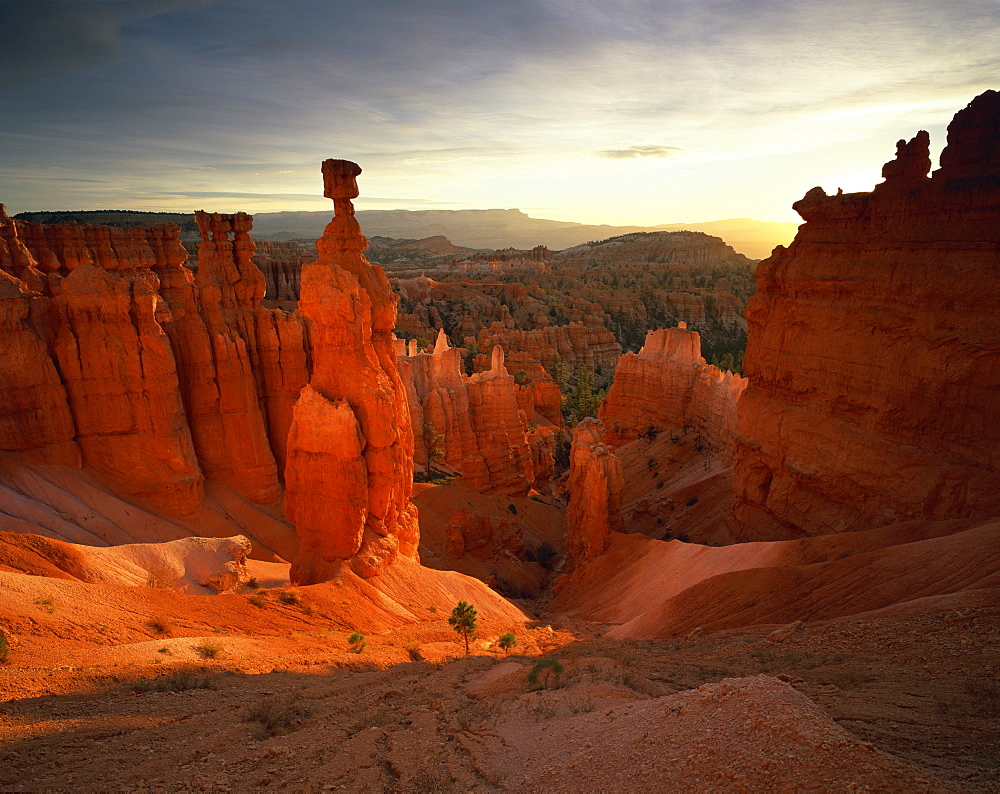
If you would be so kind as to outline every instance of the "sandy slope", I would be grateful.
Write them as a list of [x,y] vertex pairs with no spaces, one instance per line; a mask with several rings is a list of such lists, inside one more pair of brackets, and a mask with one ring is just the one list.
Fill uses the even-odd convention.
[[616,624],[609,634],[622,638],[671,637],[702,627],[706,632],[743,626],[840,617],[901,604],[916,598],[986,588],[1000,588],[1000,522],[951,521],[947,522],[912,522],[861,532],[781,542],[743,544],[716,548],[650,540],[637,535],[615,535],[609,552],[558,581],[547,614]]

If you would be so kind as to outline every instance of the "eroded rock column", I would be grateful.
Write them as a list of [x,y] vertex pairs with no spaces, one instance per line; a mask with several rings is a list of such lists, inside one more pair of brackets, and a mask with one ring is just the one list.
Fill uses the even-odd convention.
[[292,581],[303,585],[331,578],[346,561],[357,574],[368,578],[381,572],[399,555],[416,558],[419,535],[416,510],[410,501],[413,461],[413,439],[403,387],[397,371],[392,332],[396,316],[396,298],[381,267],[371,265],[362,253],[368,245],[354,216],[352,199],[358,196],[356,178],[362,169],[350,161],[323,161],[324,195],[334,200],[335,214],[318,243],[319,258],[303,267],[299,309],[309,322],[313,351],[313,373],[294,408],[288,443],[286,474],[286,508],[302,543],[291,569]]

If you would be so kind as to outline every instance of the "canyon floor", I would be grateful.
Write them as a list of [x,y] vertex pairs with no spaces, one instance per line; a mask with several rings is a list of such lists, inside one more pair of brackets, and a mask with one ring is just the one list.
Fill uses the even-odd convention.
[[[487,605],[469,658],[446,622],[448,593],[417,592],[415,573],[390,588],[394,599],[426,604],[419,624],[395,621],[364,585],[345,581],[292,589],[262,575],[259,588],[232,595],[197,596],[146,588],[120,588],[96,599],[94,586],[24,575],[9,590],[22,606],[22,631],[12,635],[11,660],[0,668],[0,689],[12,698],[0,706],[0,791],[68,790],[485,791],[512,790],[738,789],[995,790],[1000,786],[1000,688],[996,678],[1000,612],[993,590],[967,590],[834,620],[755,627],[652,641],[607,639],[604,625],[546,615],[543,604],[523,603],[524,615]],[[542,656],[560,660],[565,672],[533,692],[524,679],[531,665]],[[363,653],[351,651],[341,608],[368,629]],[[493,641],[505,630],[514,630],[519,644],[508,656]]]

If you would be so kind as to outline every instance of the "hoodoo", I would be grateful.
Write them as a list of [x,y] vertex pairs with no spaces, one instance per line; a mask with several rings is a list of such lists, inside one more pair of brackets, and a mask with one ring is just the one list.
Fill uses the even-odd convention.
[[[493,348],[490,369],[470,376],[462,374],[461,349],[450,347],[443,331],[438,335],[434,352],[400,356],[397,364],[407,392],[413,432],[423,437],[417,440],[416,460],[423,465],[429,465],[428,455],[437,452],[442,462],[460,473],[482,493],[524,495],[535,482],[550,477],[552,466],[553,430],[547,427],[528,428],[534,416],[534,405],[526,390],[519,387],[505,366],[503,349],[498,346]],[[519,399],[522,392],[527,396],[528,411],[522,410]],[[430,451],[430,435],[437,439],[437,449]]]
[[883,181],[872,192],[832,195],[814,187],[794,207],[805,221],[788,250],[780,246],[756,270],[757,291],[747,307],[750,340],[743,366],[751,383],[739,401],[732,521],[734,534],[743,540],[772,540],[863,529],[909,519],[993,516],[1000,512],[1000,299],[1000,94],[988,90],[954,117],[938,169],[929,177],[928,133],[898,143],[896,159],[884,166]]
[[619,361],[612,386],[601,406],[600,417],[607,427],[606,440],[614,448],[633,440],[647,432],[690,427],[697,429],[705,444],[723,451],[724,457],[729,458],[736,421],[736,403],[746,384],[745,378],[705,363],[702,357],[700,335],[681,322],[676,328],[648,331],[643,348],[637,353],[626,353]]
[[354,215],[353,200],[358,194],[356,178],[362,169],[350,161],[328,160],[323,162],[324,195],[334,200],[335,214],[318,243],[319,258],[303,267],[299,308],[310,323],[313,369],[311,379],[296,404],[288,439],[286,474],[286,509],[302,544],[290,570],[293,582],[309,585],[332,577],[345,559],[364,578],[380,573],[398,555],[415,559],[419,534],[416,510],[410,501],[413,466],[413,438],[404,389],[397,370],[393,335],[397,299],[380,267],[371,265],[363,255],[367,242]]

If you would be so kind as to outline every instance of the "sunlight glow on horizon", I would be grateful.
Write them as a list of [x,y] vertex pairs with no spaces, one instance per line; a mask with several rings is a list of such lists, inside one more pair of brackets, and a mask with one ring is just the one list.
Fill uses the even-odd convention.
[[829,192],[871,190],[899,140],[929,129],[936,163],[949,119],[1000,75],[1000,7],[989,0],[971,0],[945,8],[934,0],[846,0],[834,7],[775,0],[743,0],[738,4],[701,0],[584,0],[571,6],[543,0],[445,0],[432,6],[389,0],[363,6],[288,0],[279,13],[268,0],[163,0],[151,5],[100,0],[29,4],[0,0],[0,10],[11,23],[0,28],[0,198],[10,210],[121,209],[234,212],[325,211],[318,163],[331,156],[361,164],[359,209],[518,208],[535,218],[619,225],[653,225],[743,217],[798,222],[791,205],[817,184]]

